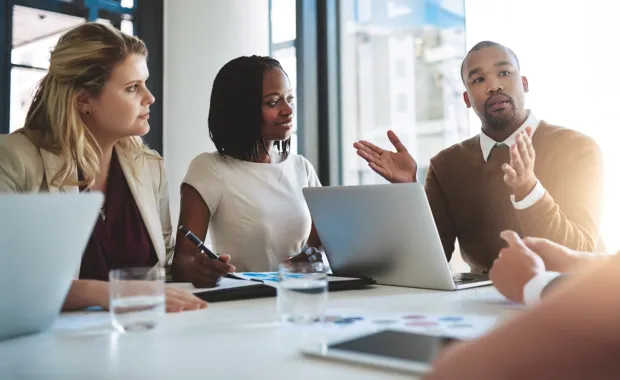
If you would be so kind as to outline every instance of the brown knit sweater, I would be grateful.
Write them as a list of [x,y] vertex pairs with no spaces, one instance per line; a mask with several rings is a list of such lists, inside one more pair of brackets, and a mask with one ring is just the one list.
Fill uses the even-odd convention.
[[425,183],[426,191],[447,258],[451,258],[457,238],[464,259],[471,267],[473,272],[482,272],[488,270],[505,244],[499,235],[503,230],[511,229],[523,236],[546,238],[578,251],[594,251],[597,246],[603,194],[603,172],[601,151],[593,139],[572,130],[550,125],[541,121],[532,139],[533,146],[536,152],[535,175],[547,191],[543,199],[525,210],[516,210],[510,200],[511,189],[504,183],[501,165],[509,161],[509,152],[495,147],[486,163],[483,158],[478,135],[441,152],[431,160]]

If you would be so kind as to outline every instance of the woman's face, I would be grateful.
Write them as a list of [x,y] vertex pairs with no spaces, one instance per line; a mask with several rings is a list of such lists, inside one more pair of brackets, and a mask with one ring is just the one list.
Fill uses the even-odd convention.
[[145,84],[149,74],[146,61],[146,57],[133,54],[114,68],[109,79],[105,84],[101,93],[97,96],[87,96],[87,101],[82,106],[82,113],[87,115],[83,118],[91,131],[97,138],[106,141],[116,141],[125,137],[146,135],[150,128],[148,121],[149,117],[149,107],[155,100]]
[[293,118],[295,107],[293,94],[289,79],[281,69],[277,68],[273,68],[266,71],[263,76],[263,87],[262,110],[263,121],[262,124],[262,133],[265,141],[281,141],[289,139],[291,135],[293,126]]

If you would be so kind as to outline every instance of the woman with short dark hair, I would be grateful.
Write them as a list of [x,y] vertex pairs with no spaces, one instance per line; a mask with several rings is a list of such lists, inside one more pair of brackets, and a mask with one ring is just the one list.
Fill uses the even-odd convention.
[[[227,253],[222,255],[224,263],[208,259],[188,240],[178,234],[173,265],[173,278],[180,281],[191,281],[197,286],[214,286],[220,277],[237,269],[244,271],[274,271],[281,262],[298,253],[306,246],[318,247],[320,243],[301,189],[321,185],[311,163],[301,155],[290,153],[290,141],[294,118],[294,96],[288,77],[277,60],[269,57],[252,56],[237,58],[227,63],[218,73],[213,84],[209,114],[209,132],[218,152],[200,154],[191,163],[182,185],[180,224],[191,230],[203,240],[209,231],[215,251]],[[234,267],[227,262],[234,256]]]

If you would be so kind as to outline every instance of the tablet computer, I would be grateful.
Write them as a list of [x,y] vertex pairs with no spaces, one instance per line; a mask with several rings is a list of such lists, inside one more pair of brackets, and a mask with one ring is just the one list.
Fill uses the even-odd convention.
[[327,345],[306,347],[301,350],[304,354],[316,357],[352,362],[415,373],[425,373],[430,370],[432,361],[445,346],[459,340],[455,338],[395,330],[383,330],[328,343]]

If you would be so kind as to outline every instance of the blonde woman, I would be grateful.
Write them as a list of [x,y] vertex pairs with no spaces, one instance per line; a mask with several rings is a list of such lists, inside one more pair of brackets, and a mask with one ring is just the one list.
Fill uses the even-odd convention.
[[[61,37],[51,54],[49,72],[40,83],[28,112],[24,127],[13,134],[0,136],[0,192],[59,192],[99,191],[105,193],[105,200],[79,268],[79,278],[74,281],[65,302],[64,310],[96,306],[108,307],[108,271],[116,268],[161,265],[170,257],[174,244],[169,212],[167,181],[162,158],[144,145],[141,137],[149,131],[149,107],[155,100],[145,84],[149,74],[147,66],[147,49],[142,41],[103,24],[86,23],[71,30]],[[173,289],[166,289],[166,305],[168,311],[204,308],[207,304],[189,293]]]

